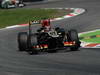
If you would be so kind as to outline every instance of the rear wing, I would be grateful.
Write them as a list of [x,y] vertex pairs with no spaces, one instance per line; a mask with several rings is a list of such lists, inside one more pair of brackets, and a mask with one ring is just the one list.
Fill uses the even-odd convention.
[[32,20],[30,21],[29,22],[29,37],[32,33],[32,27],[31,26],[35,24],[41,24],[41,20]]
[[40,24],[41,22],[41,20],[35,21],[36,20],[31,20],[30,22],[29,20],[29,25]]
[[36,21],[32,20],[30,21],[29,22],[29,30],[28,43],[30,48],[31,44],[31,39],[32,31],[32,27],[31,26],[35,24],[40,24],[41,22],[41,20]]
[[31,20],[30,22],[29,20],[29,35],[31,35],[32,29],[31,30],[31,25],[38,24],[42,23],[41,22],[40,20],[36,21],[35,20]]

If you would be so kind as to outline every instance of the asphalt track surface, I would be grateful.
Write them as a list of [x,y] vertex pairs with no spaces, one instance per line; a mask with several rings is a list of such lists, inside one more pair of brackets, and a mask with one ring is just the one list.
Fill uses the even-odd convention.
[[[17,46],[17,40],[16,42],[17,37],[17,33],[21,31],[25,31],[29,28],[27,27],[23,27],[19,28],[15,28],[11,29],[0,30],[0,75],[100,75],[100,49],[90,49],[80,48],[80,51],[60,51],[56,53],[42,53],[38,55],[29,55],[25,52],[19,52]],[[49,7],[47,8],[62,7],[62,8],[69,7],[80,8],[84,8],[88,11],[87,12],[83,14],[72,18],[66,19],[60,21],[52,22],[52,25],[55,26],[59,26],[64,27],[67,29],[75,28],[76,29],[80,32],[93,30],[99,28],[100,28],[100,1],[98,0],[61,0],[59,1],[35,4],[34,5],[26,6],[26,8],[42,8]],[[33,32],[34,31],[40,26],[34,26],[33,28]]]

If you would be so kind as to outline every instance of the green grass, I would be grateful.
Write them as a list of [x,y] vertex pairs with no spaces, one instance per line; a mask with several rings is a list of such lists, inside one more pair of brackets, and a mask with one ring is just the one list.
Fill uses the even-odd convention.
[[100,43],[100,38],[99,37],[97,38],[87,39],[83,39],[82,41],[95,43]]
[[39,20],[45,17],[46,18],[53,18],[63,16],[71,12],[74,12],[72,11],[63,11],[59,10],[55,9],[57,10],[51,9],[12,9],[4,10],[0,9],[0,28],[1,28],[12,25],[21,24],[26,23],[30,20]]
[[[100,43],[100,37],[96,37],[94,38],[86,39],[82,39],[82,41],[95,43]],[[96,32],[92,32],[80,35],[80,37],[86,37],[96,35],[100,35],[100,31],[94,31]]]
[[94,31],[96,32],[92,32],[80,35],[80,37],[83,37],[96,35],[100,35],[100,31]]

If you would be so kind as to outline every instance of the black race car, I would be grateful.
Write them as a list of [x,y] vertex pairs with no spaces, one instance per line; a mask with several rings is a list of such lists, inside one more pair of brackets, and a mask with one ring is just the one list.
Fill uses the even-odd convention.
[[48,31],[47,32],[45,27],[44,29],[43,27],[39,29],[38,29],[36,33],[32,33],[31,29],[32,21],[30,25],[29,23],[29,32],[19,32],[18,35],[18,45],[19,51],[26,51],[30,54],[38,54],[40,52],[57,52],[57,50],[62,49],[68,48],[69,46],[70,50],[75,51],[77,51],[79,49],[81,42],[79,40],[77,31],[74,29],[69,30],[67,31],[62,28],[56,27],[57,28],[52,28]]

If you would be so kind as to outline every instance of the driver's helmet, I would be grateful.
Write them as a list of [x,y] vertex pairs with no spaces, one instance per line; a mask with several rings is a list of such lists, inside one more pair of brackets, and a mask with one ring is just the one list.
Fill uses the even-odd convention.
[[50,26],[50,19],[48,19],[44,18],[41,22],[42,23],[42,27],[49,26]]

